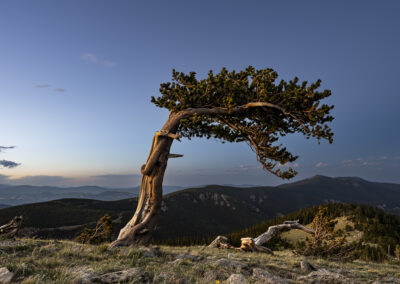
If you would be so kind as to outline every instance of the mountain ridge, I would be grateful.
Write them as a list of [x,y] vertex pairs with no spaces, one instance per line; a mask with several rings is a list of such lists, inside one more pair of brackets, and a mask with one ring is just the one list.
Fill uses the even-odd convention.
[[[227,233],[245,228],[271,218],[275,218],[302,208],[306,208],[330,202],[355,203],[366,204],[381,208],[388,212],[400,215],[400,185],[369,182],[361,182],[357,179],[349,179],[343,180],[339,178],[318,177],[274,187],[263,187],[241,188],[216,185],[185,189],[167,194],[164,197],[154,236],[160,239],[174,238],[181,236],[207,236]],[[64,238],[72,238],[85,227],[94,226],[95,222],[107,212],[117,222],[115,233],[132,217],[137,204],[137,197],[113,201],[105,201],[86,199],[63,199],[11,207],[0,210],[0,224],[4,224],[17,215],[23,215],[26,236]],[[75,226],[75,230],[63,230],[64,226]]]

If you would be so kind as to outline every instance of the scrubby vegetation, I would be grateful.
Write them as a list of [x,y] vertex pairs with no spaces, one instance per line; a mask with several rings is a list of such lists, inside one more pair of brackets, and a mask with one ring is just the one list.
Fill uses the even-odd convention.
[[111,240],[111,235],[113,231],[113,225],[111,217],[107,214],[106,214],[101,218],[99,219],[97,223],[95,228],[92,229],[88,228],[84,228],[84,230],[80,235],[75,238],[75,241],[85,244],[100,244]]

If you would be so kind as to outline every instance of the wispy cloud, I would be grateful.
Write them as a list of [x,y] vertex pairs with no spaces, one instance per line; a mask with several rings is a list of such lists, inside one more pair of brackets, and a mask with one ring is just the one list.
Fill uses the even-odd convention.
[[16,147],[14,146],[0,146],[0,152],[3,152],[4,150],[13,149]]
[[35,88],[48,88],[52,85],[48,84],[39,84],[35,85]]
[[[51,87],[53,85],[47,84],[39,84],[34,86],[36,87],[34,88],[43,89],[47,89]],[[67,90],[64,88],[57,87],[53,89],[53,91],[58,92],[64,92]]]
[[291,168],[289,167],[293,168],[296,168],[300,166],[298,163],[288,163],[284,164],[279,164],[278,167],[281,168]]
[[254,165],[242,164],[241,165],[228,168],[227,171],[228,172],[235,172],[248,171],[257,170],[261,168],[262,167],[258,165]]
[[107,67],[111,68],[116,66],[118,64],[114,61],[106,60],[102,59],[99,55],[92,53],[86,53],[81,56],[81,59],[86,60],[84,61],[90,62],[96,64],[100,64],[106,67]]
[[366,161],[362,163],[361,162],[361,166],[376,166],[380,165],[380,163],[372,161]]
[[2,166],[6,168],[14,168],[20,165],[19,163],[14,163],[16,162],[5,160],[0,160],[0,166]]
[[319,168],[321,167],[325,167],[329,165],[328,164],[323,162],[320,162],[318,163],[314,166]]
[[98,62],[98,58],[97,55],[96,55],[92,53],[86,53],[81,56],[82,59],[93,63],[97,63]]

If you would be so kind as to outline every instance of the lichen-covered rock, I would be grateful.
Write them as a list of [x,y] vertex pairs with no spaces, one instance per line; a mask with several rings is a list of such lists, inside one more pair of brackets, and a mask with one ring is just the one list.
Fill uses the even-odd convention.
[[119,271],[107,273],[101,275],[94,273],[93,269],[89,268],[85,268],[83,267],[73,272],[77,275],[74,284],[81,284],[104,283],[117,283],[134,282],[145,283],[150,281],[148,273],[142,268],[137,267]]
[[74,284],[89,284],[93,283],[93,279],[97,278],[99,275],[94,272],[92,268],[84,267],[76,267],[72,272],[73,275],[75,275],[75,279]]
[[303,283],[310,283],[314,284],[321,283],[338,284],[345,283],[351,283],[351,281],[341,274],[332,272],[325,269],[320,269],[316,271],[314,271],[305,276],[298,277],[297,280]]
[[263,269],[259,268],[254,268],[253,271],[252,277],[255,281],[255,283],[260,284],[283,284],[290,283],[288,280],[275,275]]
[[236,269],[240,269],[245,267],[246,265],[246,264],[236,261],[231,260],[224,258],[222,258],[212,263],[215,267],[219,268]]
[[226,281],[227,284],[247,284],[249,283],[245,276],[242,274],[232,274]]
[[13,273],[9,271],[6,267],[1,267],[0,270],[0,283],[2,284],[6,284],[10,283],[14,275]]

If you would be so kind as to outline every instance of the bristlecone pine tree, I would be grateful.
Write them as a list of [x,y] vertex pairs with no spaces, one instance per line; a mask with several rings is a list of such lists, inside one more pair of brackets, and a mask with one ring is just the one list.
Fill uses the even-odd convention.
[[281,137],[291,133],[301,133],[307,138],[326,139],[332,144],[333,133],[326,123],[334,119],[329,114],[333,106],[319,104],[321,100],[331,95],[330,90],[316,91],[320,86],[320,79],[314,83],[300,82],[297,77],[288,82],[282,80],[277,83],[278,74],[270,68],[258,70],[250,66],[243,71],[231,72],[224,68],[217,75],[210,71],[207,78],[198,81],[195,71],[185,74],[172,70],[172,82],[162,83],[160,89],[161,96],[151,100],[156,106],[170,110],[169,117],[161,130],[155,133],[147,161],[141,168],[142,177],[141,188],[136,211],[133,217],[120,232],[118,237],[110,247],[135,244],[146,244],[150,242],[157,215],[160,209],[162,200],[162,183],[168,159],[183,156],[176,154],[169,154],[173,139],[197,137],[214,138],[229,142],[246,142],[255,153],[264,169],[281,178],[290,179],[298,173],[291,168],[284,172],[276,166],[296,161],[296,157],[283,146],[276,143]]

